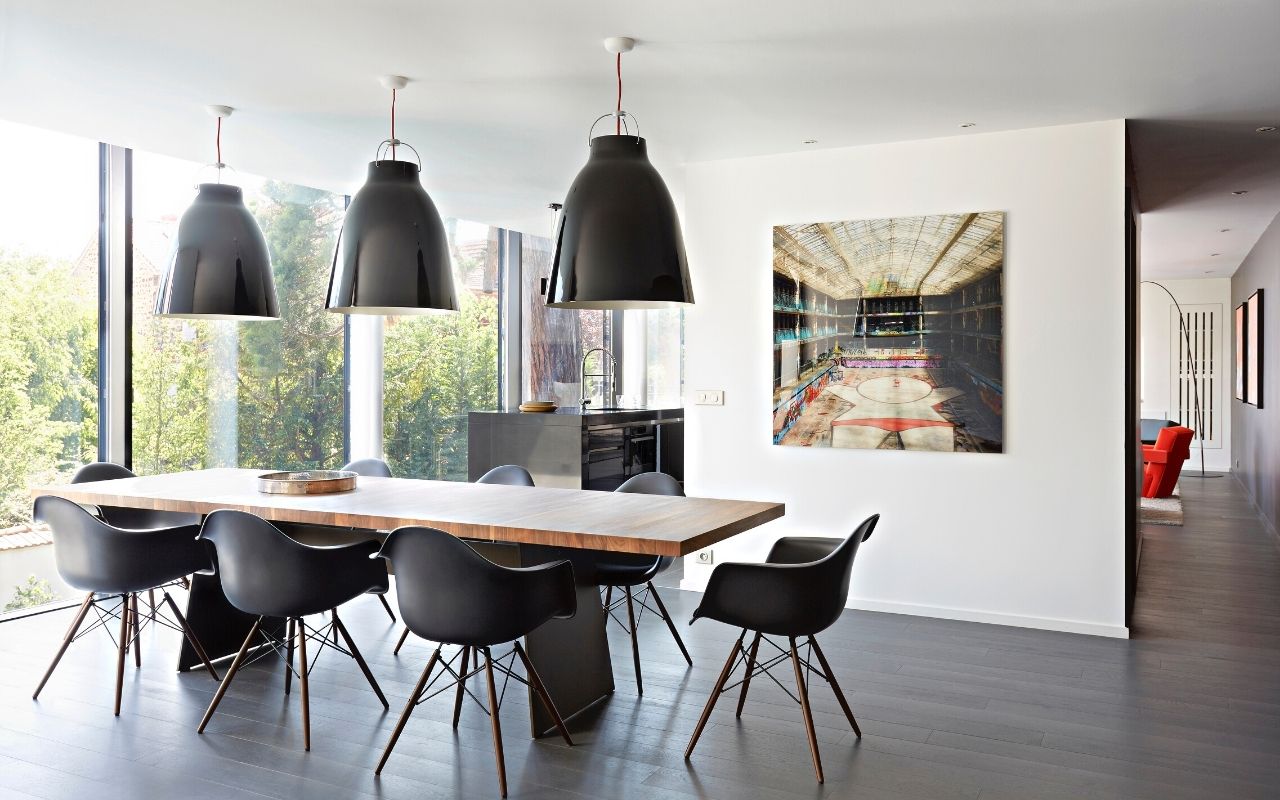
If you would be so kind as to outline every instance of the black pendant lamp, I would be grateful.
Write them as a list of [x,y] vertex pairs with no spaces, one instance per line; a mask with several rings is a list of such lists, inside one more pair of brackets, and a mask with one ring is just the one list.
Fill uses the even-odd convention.
[[[329,310],[349,314],[404,315],[457,311],[459,307],[453,279],[447,236],[440,215],[420,181],[421,163],[396,160],[396,147],[407,146],[417,157],[417,150],[395,138],[395,93],[407,84],[407,78],[389,75],[380,80],[392,92],[391,115],[391,136],[379,145],[374,161],[369,164],[367,182],[353,197],[346,212],[335,255],[326,306]],[[384,146],[389,150],[390,159],[382,159]]]
[[618,97],[616,110],[595,120],[615,117],[615,135],[589,138],[590,157],[572,184],[559,216],[551,274],[547,284],[546,299],[547,306],[586,309],[631,309],[664,308],[694,301],[680,225],[673,200],[660,175],[648,159],[646,142],[639,134],[638,122],[633,136],[629,128],[636,120],[621,108],[621,54],[634,48],[634,39],[613,36],[605,41],[606,50],[616,54]]
[[181,218],[171,255],[159,287],[155,309],[155,316],[181,318],[217,320],[263,320],[280,318],[267,243],[259,226],[244,204],[242,188],[221,182],[223,168],[220,142],[221,122],[234,111],[229,106],[210,106],[207,110],[216,117],[217,183],[199,183],[196,198]]

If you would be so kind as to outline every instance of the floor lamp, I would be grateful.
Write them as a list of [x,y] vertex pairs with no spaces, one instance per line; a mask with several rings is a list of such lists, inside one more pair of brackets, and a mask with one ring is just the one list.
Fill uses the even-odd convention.
[[1218,474],[1209,475],[1205,470],[1204,443],[1205,439],[1203,410],[1200,400],[1198,369],[1197,360],[1193,354],[1190,336],[1186,324],[1185,317],[1179,302],[1170,290],[1162,284],[1151,280],[1144,280],[1140,283],[1156,286],[1165,292],[1170,298],[1177,310],[1178,314],[1179,328],[1185,343],[1187,351],[1187,359],[1190,366],[1193,392],[1193,413],[1196,432],[1200,442],[1200,459],[1201,469],[1198,475],[1192,474],[1191,477],[1210,478],[1222,477]]

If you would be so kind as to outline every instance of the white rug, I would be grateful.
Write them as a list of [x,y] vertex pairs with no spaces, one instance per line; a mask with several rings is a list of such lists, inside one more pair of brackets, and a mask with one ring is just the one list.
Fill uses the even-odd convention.
[[1183,506],[1179,489],[1175,487],[1172,496],[1165,498],[1141,498],[1141,523],[1170,526],[1182,526],[1184,521]]

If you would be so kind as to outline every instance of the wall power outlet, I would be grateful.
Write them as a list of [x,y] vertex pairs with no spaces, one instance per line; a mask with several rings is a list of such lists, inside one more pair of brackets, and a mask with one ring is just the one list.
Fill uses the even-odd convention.
[[714,555],[713,550],[709,549],[701,550],[697,555],[697,560],[699,564],[705,564],[707,565],[714,564]]

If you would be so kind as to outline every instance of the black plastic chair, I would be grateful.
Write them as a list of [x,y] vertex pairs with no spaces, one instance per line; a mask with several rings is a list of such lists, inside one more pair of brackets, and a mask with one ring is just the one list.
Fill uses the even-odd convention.
[[[690,622],[704,617],[742,628],[703,711],[684,755],[689,759],[719,696],[731,687],[725,687],[741,656],[746,666],[736,713],[740,718],[752,677],[769,671],[784,660],[791,660],[798,690],[792,697],[800,704],[817,780],[823,784],[824,778],[808,695],[808,674],[813,673],[828,682],[858,739],[862,734],[828,661],[814,637],[837,621],[847,601],[852,566],[860,544],[869,538],[879,519],[879,514],[870,516],[846,539],[787,537],[776,542],[764,564],[724,563],[714,569],[700,604]],[[778,654],[762,660],[757,656],[762,640],[777,650]],[[787,637],[789,647],[785,650],[767,637]],[[748,631],[755,632],[749,651],[743,647],[743,641]],[[808,649],[804,658],[800,657],[797,639],[804,639]],[[815,654],[822,669],[816,669],[809,659]]]
[[343,466],[340,470],[354,472],[361,476],[380,477],[394,477],[390,467],[384,460],[376,458],[366,458],[352,461]]
[[[391,562],[398,577],[397,597],[402,619],[416,635],[438,643],[408,701],[374,773],[380,774],[416,705],[456,685],[453,725],[457,729],[467,679],[479,673],[481,655],[488,692],[488,705],[501,793],[505,798],[507,789],[499,715],[501,699],[495,689],[494,670],[531,687],[542,701],[568,745],[574,744],[559,714],[519,640],[552,618],[568,618],[576,613],[576,594],[571,562],[561,561],[525,568],[508,568],[490,562],[461,540],[442,531],[425,527],[404,527],[391,532],[379,555]],[[508,642],[514,643],[509,662],[492,656],[491,647]],[[452,680],[434,691],[431,675],[438,662],[443,667],[436,680],[447,674]],[[440,656],[443,645],[459,645],[461,649],[446,660]],[[516,675],[513,669],[516,657],[522,662],[527,678]],[[473,654],[475,666],[468,671]]]
[[[478,484],[503,485],[529,487],[535,487],[533,478],[524,467],[516,465],[502,465],[491,469],[474,482]],[[398,655],[411,631],[406,626],[393,650],[393,655]]]
[[[687,663],[692,666],[692,659],[652,580],[673,563],[673,558],[590,552],[584,551],[581,556],[575,555],[572,560],[581,582],[606,588],[603,603],[606,613],[628,633],[631,639],[635,675],[639,694],[644,695],[636,620],[647,610],[663,619]],[[675,496],[685,496],[680,483],[672,476],[659,472],[636,474],[617,488],[615,492]],[[624,604],[628,616],[625,622],[617,616]],[[622,597],[613,600],[614,588],[622,589]],[[644,586],[643,593],[632,592],[634,588]],[[657,608],[646,603],[651,597]],[[637,616],[636,605],[641,608]]]
[[[199,514],[120,507],[102,506],[97,508],[98,515],[114,527],[132,529],[158,529],[200,524],[201,518]],[[73,484],[137,477],[135,473],[123,466],[110,462],[93,462],[80,467],[69,480]]]
[[[119,621],[117,668],[114,713],[120,715],[125,656],[132,645],[136,667],[141,667],[140,634],[147,623],[182,631],[214,680],[219,678],[198,639],[166,589],[193,573],[211,569],[210,552],[196,540],[197,525],[131,531],[111,525],[75,503],[59,497],[43,496],[35,500],[33,518],[50,526],[53,537],[56,568],[63,581],[87,594],[48,669],[31,697],[36,700],[72,642],[118,617]],[[146,615],[139,613],[138,593],[159,588],[173,618],[168,620],[155,606]],[[98,595],[118,596],[120,603],[117,608],[103,608]],[[80,629],[91,610],[97,615],[97,621],[81,633]]]
[[[115,527],[135,530],[172,528],[192,525],[197,526],[202,522],[199,514],[121,507],[85,505],[86,509]],[[79,468],[69,480],[73,484],[137,477],[135,473],[123,466],[110,462],[92,462]],[[148,590],[148,604],[153,613],[157,608],[153,590]],[[180,581],[184,589],[189,589],[189,583],[185,575]]]
[[[371,557],[380,549],[375,539],[344,546],[314,547],[297,542],[264,519],[248,513],[232,510],[217,510],[208,515],[198,537],[215,548],[214,564],[225,595],[235,608],[257,617],[197,729],[202,734],[258,637],[274,651],[285,648],[286,673],[285,694],[290,694],[295,641],[301,663],[296,673],[301,687],[304,748],[310,751],[310,728],[307,642],[313,641],[353,658],[385,709],[389,708],[385,696],[337,612],[337,607],[367,592],[387,591],[388,583],[386,564]],[[283,642],[262,625],[267,618],[287,618],[288,632]],[[305,617],[328,612],[331,621],[320,630],[306,624]],[[339,634],[347,647],[338,645]]]
[[535,486],[534,480],[528,471],[524,467],[517,465],[501,465],[491,469],[474,482],[478,484],[486,484],[531,487]]
[[[366,458],[348,462],[340,470],[354,472],[361,476],[376,477],[394,477],[391,468],[384,460],[376,458]],[[385,593],[378,593],[377,596],[393,624],[398,620],[387,599]]]

